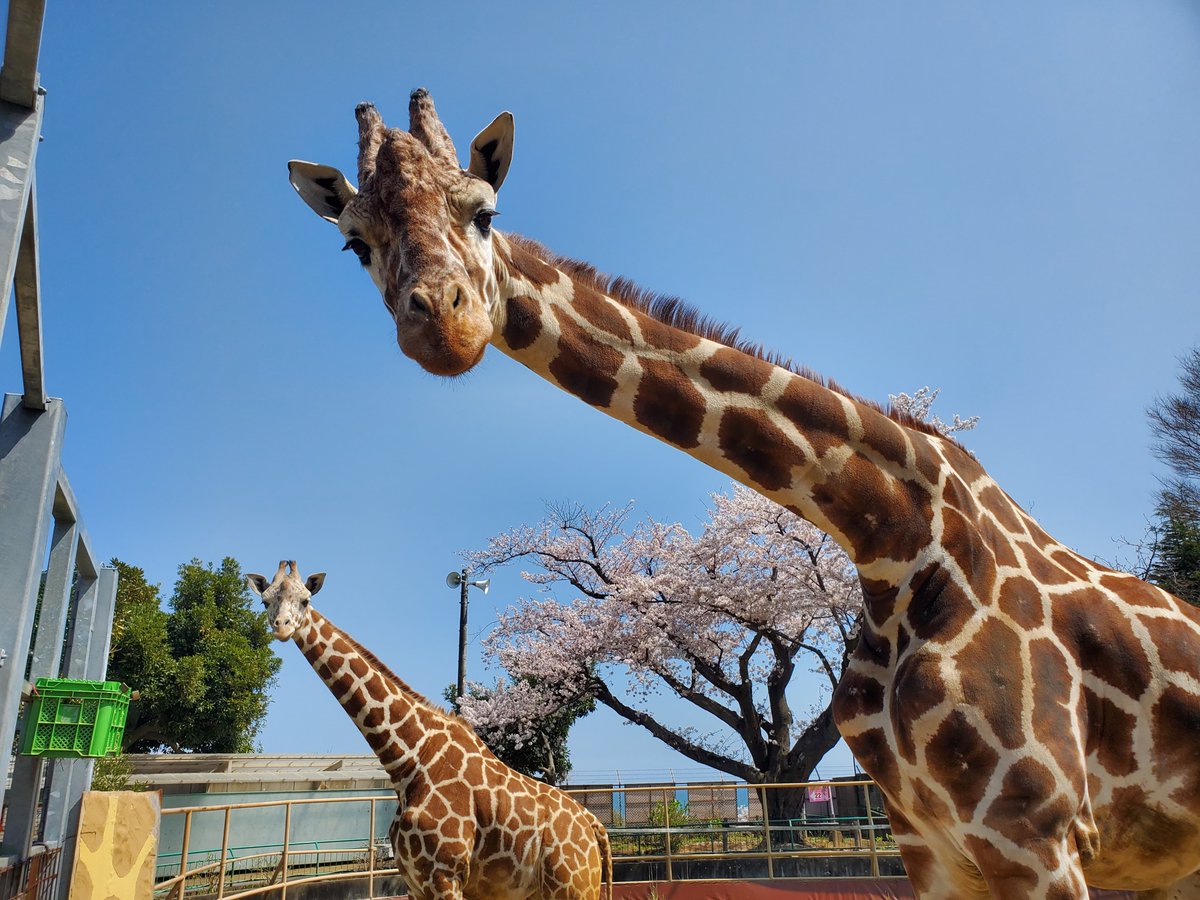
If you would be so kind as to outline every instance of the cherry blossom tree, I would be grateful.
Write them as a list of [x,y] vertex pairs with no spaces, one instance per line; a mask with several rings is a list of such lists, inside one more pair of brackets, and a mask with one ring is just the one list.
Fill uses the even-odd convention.
[[[681,525],[634,519],[634,505],[590,511],[580,506],[551,507],[538,525],[516,527],[493,538],[485,550],[463,554],[476,572],[519,563],[532,566],[521,574],[539,593],[505,610],[484,643],[485,653],[509,674],[494,686],[470,692],[459,709],[483,734],[502,733],[517,746],[536,739],[536,723],[585,697],[598,701],[692,760],[755,784],[805,781],[839,738],[829,701],[853,650],[861,608],[861,591],[856,572],[846,554],[820,529],[746,487],[735,485],[728,494],[714,494],[706,523],[695,536]],[[931,412],[940,389],[890,395],[891,406],[949,435],[975,428],[978,416],[944,422]],[[712,731],[670,726],[647,708],[651,696],[666,690],[714,719]],[[792,680],[801,666],[816,672],[827,685],[808,696],[799,714],[792,706],[798,692]],[[798,815],[803,798],[796,792],[773,791],[768,812],[773,819]],[[570,601],[558,599],[555,588],[574,594]]]
[[[693,760],[753,783],[804,781],[839,738],[828,702],[852,650],[861,598],[857,577],[846,555],[819,529],[745,487],[735,486],[729,494],[714,494],[708,518],[696,536],[678,524],[634,520],[632,505],[589,511],[577,506],[553,508],[538,525],[518,527],[495,537],[484,551],[466,554],[476,572],[518,562],[533,564],[522,576],[542,591],[501,613],[498,626],[484,641],[485,652],[513,678],[463,698],[462,712],[481,732],[502,729],[508,734],[583,696],[590,696]],[[714,719],[714,731],[672,727],[647,708],[651,695],[667,689]],[[802,665],[818,671],[828,686],[810,697],[798,714],[793,707],[793,677]],[[795,815],[802,797],[779,794],[772,817]],[[577,597],[565,602],[552,595],[553,588],[566,588]]]
[[889,394],[889,400],[892,408],[911,416],[932,426],[942,434],[947,436],[957,433],[974,429],[980,420],[978,415],[963,419],[956,413],[950,423],[945,422],[932,412],[932,406],[942,389],[925,386],[917,390],[911,395],[904,392],[897,394]]

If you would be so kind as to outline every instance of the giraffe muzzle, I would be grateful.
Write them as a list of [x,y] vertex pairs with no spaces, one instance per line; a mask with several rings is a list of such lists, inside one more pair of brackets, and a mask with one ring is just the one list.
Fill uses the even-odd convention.
[[484,303],[469,285],[455,279],[438,286],[418,285],[409,294],[403,307],[404,312],[396,318],[397,341],[401,351],[432,374],[451,377],[465,373],[480,362],[491,339],[493,328]]

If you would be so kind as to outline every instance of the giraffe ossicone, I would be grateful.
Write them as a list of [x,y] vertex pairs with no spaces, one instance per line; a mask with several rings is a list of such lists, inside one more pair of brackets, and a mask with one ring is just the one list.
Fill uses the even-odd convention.
[[612,863],[607,831],[596,816],[564,792],[512,770],[490,752],[467,723],[421,697],[373,655],[317,611],[310,601],[324,583],[324,573],[301,578],[295,562],[284,560],[270,580],[259,574],[247,574],[247,584],[262,597],[269,625],[278,640],[293,640],[378,756],[398,795],[397,811],[388,832],[396,863],[412,897],[418,900],[525,900],[536,897],[558,900],[599,900],[611,897]]
[[708,322],[672,298],[659,298],[491,226],[498,190],[513,156],[513,118],[503,114],[473,140],[468,168],[462,169],[426,91],[410,100],[410,130],[387,129],[373,106],[359,106],[358,190],[334,169],[293,161],[291,183],[314,211],[337,226],[382,293],[402,350],[434,374],[457,375],[479,362],[488,343],[586,403],[703,461],[792,510],[831,534],[850,555],[862,578],[865,610],[860,638],[833,700],[838,726],[862,767],[879,783],[911,882],[920,898],[1085,898],[1090,885],[1200,898],[1200,611],[1149,584],[1086,559],[1048,535],[963,448],[922,423],[848,394],[737,339],[736,331]]

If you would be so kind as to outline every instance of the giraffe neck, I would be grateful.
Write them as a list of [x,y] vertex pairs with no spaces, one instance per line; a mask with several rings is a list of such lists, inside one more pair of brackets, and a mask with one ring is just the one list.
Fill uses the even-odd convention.
[[933,542],[931,508],[945,459],[954,457],[977,464],[953,442],[902,424],[867,402],[855,400],[808,377],[731,346],[667,323],[609,294],[590,269],[555,258],[525,239],[500,235],[495,243],[499,300],[496,305],[493,343],[502,351],[592,406],[689,454],[785,506],[833,535],[866,578],[892,586],[911,576]]
[[450,717],[415,692],[346,633],[341,631],[315,609],[311,609],[307,622],[294,632],[293,639],[317,673],[366,739],[387,772],[397,790],[401,790],[421,767],[417,752],[422,740],[432,733],[449,731]]

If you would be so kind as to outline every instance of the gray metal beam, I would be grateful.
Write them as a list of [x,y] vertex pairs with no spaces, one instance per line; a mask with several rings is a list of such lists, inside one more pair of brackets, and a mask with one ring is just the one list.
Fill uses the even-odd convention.
[[15,275],[21,235],[24,228],[27,206],[30,196],[37,146],[40,133],[44,98],[39,94],[36,98],[32,109],[0,100],[0,337],[2,337],[12,283]]
[[34,93],[38,86],[37,68],[45,6],[45,0],[9,0],[8,18],[3,66],[0,70],[0,99],[16,104],[32,107],[34,103]]
[[[82,794],[90,788],[94,763],[93,759],[54,759],[49,770],[44,835],[45,842],[56,841],[62,848],[60,860],[60,877],[55,889],[59,900],[68,900],[78,831],[78,821]],[[94,581],[89,582],[88,588],[91,598],[86,652],[72,640],[67,677],[104,680],[107,670],[118,575],[114,568],[102,568]]]
[[76,563],[80,576],[96,578],[98,567],[89,534],[79,514],[79,508],[66,473],[61,471],[54,506],[54,516],[57,521],[75,522],[77,526],[79,546]]
[[42,345],[42,325],[40,299],[40,273],[37,220],[36,181],[32,181],[30,188],[18,252],[14,278],[19,343],[22,368],[25,406],[32,409],[46,409],[46,399]]
[[[81,574],[76,583],[76,598],[63,668],[63,677],[81,679],[85,677],[86,667],[97,611],[99,595],[99,578],[85,578]],[[48,843],[59,845],[69,833],[67,829],[70,810],[69,798],[73,795],[72,784],[82,780],[71,765],[77,762],[86,762],[90,769],[90,761],[56,759],[51,761],[47,775],[47,805],[43,815],[43,839]]]
[[[33,682],[42,677],[57,678],[60,674],[64,635],[73,582],[78,534],[76,523],[56,520],[32,652],[29,680]],[[30,855],[34,838],[34,825],[42,780],[44,760],[40,757],[19,756],[14,767],[3,842],[0,846],[0,855],[23,860]]]
[[[35,604],[49,536],[53,502],[59,478],[60,456],[66,417],[61,401],[51,400],[45,412],[26,409],[19,395],[5,395],[0,420],[0,507],[4,512],[4,527],[0,531],[0,647],[7,657],[0,669],[0,772],[7,773],[11,759],[12,739],[17,728],[26,661],[29,652]],[[2,804],[4,783],[0,780],[0,800]]]

